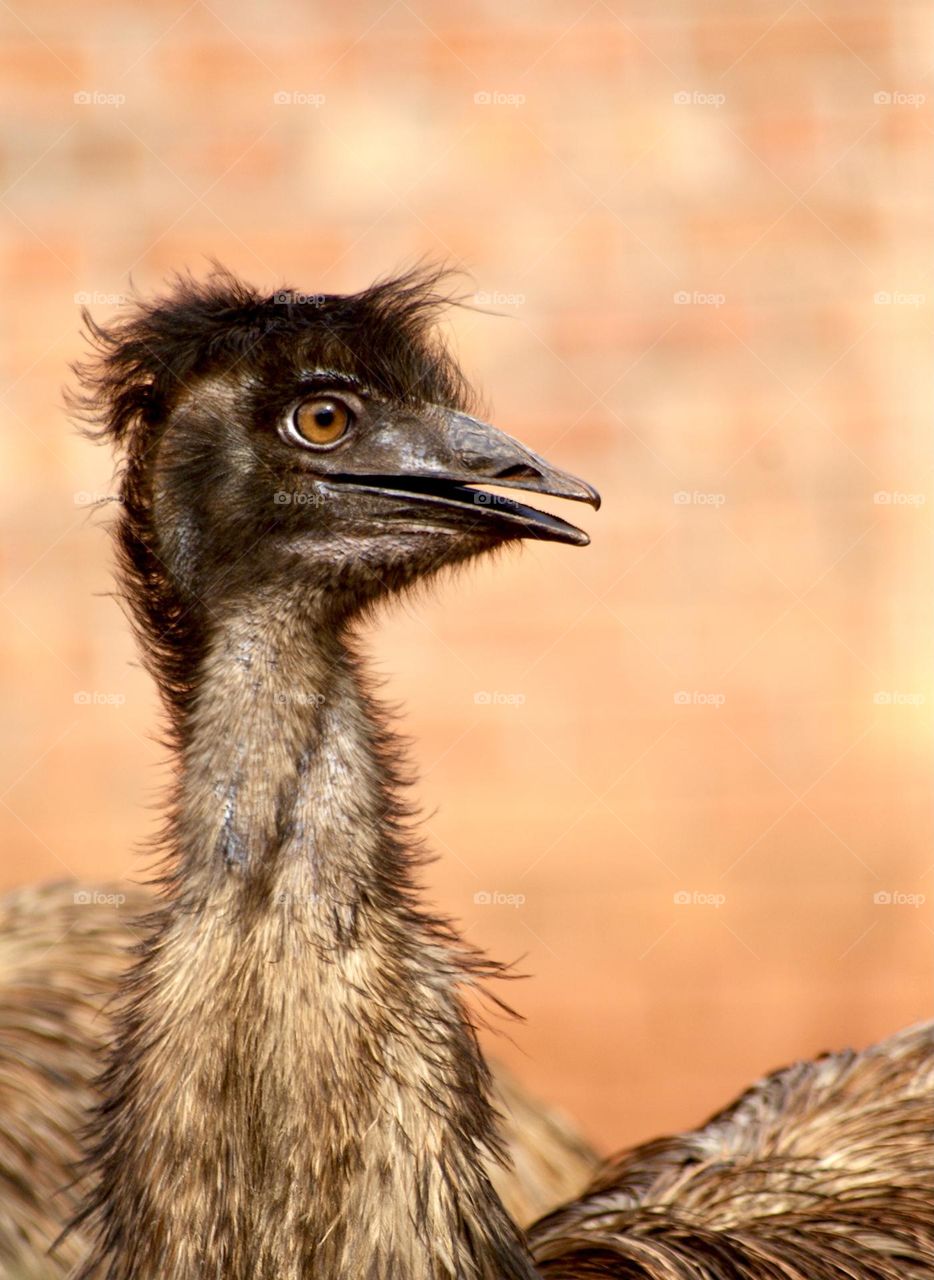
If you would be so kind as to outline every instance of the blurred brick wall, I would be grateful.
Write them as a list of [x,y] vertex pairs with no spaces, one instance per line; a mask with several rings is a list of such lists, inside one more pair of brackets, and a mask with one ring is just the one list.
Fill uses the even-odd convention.
[[[60,406],[67,363],[78,354],[78,300],[106,319],[115,297],[215,256],[261,285],[348,290],[424,253],[468,265],[473,288],[506,318],[466,312],[451,317],[452,336],[504,427],[604,490],[589,551],[535,546],[447,585],[432,602],[411,603],[373,639],[379,662],[410,711],[429,835],[442,860],[429,872],[433,894],[478,943],[533,976],[505,992],[528,1020],[497,1047],[525,1079],[576,1113],[605,1148],[696,1121],[762,1070],[830,1046],[864,1042],[931,1011],[931,832],[930,99],[928,7],[919,3],[646,3],[268,5],[173,3],[68,6],[52,1],[3,9],[2,439],[3,881],[140,874],[133,844],[155,824],[154,700],[110,590],[109,547],[85,496],[109,493],[110,461],[69,431]],[[482,893],[521,896],[520,906],[483,904]],[[109,705],[75,702],[80,691],[116,696]]]

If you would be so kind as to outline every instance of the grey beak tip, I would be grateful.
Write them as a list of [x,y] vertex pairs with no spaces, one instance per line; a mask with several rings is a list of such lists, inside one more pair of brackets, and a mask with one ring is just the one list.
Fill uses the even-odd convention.
[[592,507],[595,511],[599,510],[602,504],[602,499],[600,494],[593,485],[574,476],[573,480],[578,489],[576,494],[567,494],[585,502]]

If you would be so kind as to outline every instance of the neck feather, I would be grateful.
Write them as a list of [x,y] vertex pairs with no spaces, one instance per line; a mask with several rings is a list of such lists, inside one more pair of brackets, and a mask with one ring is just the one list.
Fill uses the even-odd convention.
[[98,1243],[79,1280],[306,1280],[313,1276],[358,1276],[376,1280],[491,1280],[534,1276],[521,1238],[490,1185],[483,1163],[498,1151],[486,1069],[457,989],[483,969],[442,922],[417,910],[395,762],[399,754],[360,678],[356,658],[342,641],[318,635],[298,606],[285,614],[280,606],[241,612],[215,636],[197,675],[197,691],[182,733],[181,770],[171,834],[172,860],[161,905],[148,922],[147,942],[125,985],[93,1153],[96,1187],[83,1217],[93,1225]]

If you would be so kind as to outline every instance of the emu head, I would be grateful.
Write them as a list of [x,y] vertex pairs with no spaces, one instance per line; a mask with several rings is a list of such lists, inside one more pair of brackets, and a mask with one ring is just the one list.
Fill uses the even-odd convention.
[[97,354],[77,369],[87,391],[81,403],[124,456],[119,534],[128,596],[157,660],[193,644],[219,613],[254,595],[315,601],[316,613],[338,623],[385,594],[445,567],[517,539],[538,538],[586,546],[587,535],[560,519],[477,486],[491,485],[600,504],[594,488],[557,469],[502,432],[469,414],[470,393],[458,367],[432,327],[437,310],[450,300],[439,291],[439,273],[421,271],[380,283],[354,296],[306,295],[287,290],[265,298],[219,269],[203,283],[180,277],[170,295],[139,304],[109,329],[87,322]]

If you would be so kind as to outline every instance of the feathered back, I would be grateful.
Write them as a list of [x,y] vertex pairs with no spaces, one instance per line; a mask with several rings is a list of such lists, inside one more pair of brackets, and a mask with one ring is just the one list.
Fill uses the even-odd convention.
[[934,1274],[934,1023],[901,1032],[860,1053],[844,1052],[797,1064],[762,1079],[730,1107],[693,1132],[648,1143],[607,1166],[584,1197],[538,1223],[531,1231],[532,1248],[542,1274],[552,1280],[614,1277],[618,1280],[929,1280]]

